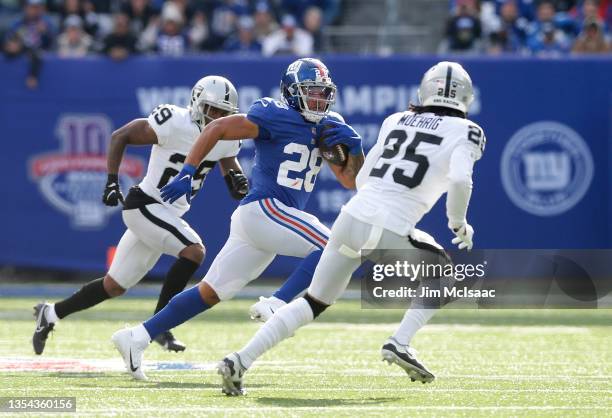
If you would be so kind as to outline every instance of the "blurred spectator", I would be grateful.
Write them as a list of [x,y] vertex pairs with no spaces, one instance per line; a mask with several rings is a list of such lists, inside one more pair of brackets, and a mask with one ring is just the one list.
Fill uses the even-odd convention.
[[146,29],[154,19],[155,20],[158,15],[158,11],[151,6],[149,0],[127,0],[121,8],[121,11],[129,17],[131,26],[133,33],[138,34],[146,30]]
[[568,46],[565,37],[560,30],[556,29],[554,23],[550,22],[545,22],[540,25],[540,28],[536,35],[530,38],[528,42],[528,48],[532,54],[541,57],[558,57],[568,53]]
[[516,53],[522,51],[526,42],[528,23],[526,19],[519,16],[519,11],[517,4],[514,0],[506,0],[502,5],[500,9],[500,18],[497,30],[493,31],[490,36],[490,52],[504,53]]
[[271,34],[272,32],[277,31],[279,27],[272,14],[270,7],[266,1],[260,1],[256,3],[254,16],[255,28],[255,35],[258,40],[262,42],[264,38]]
[[130,26],[129,17],[122,13],[114,15],[114,22],[113,31],[104,39],[103,52],[115,60],[122,60],[135,53],[137,41],[135,36],[130,30]]
[[161,31],[158,36],[156,44],[156,50],[160,55],[171,56],[180,56],[186,53],[189,45],[187,37],[182,33],[182,29],[184,18],[179,8],[175,5],[171,3],[166,3],[161,17],[162,21],[161,27]]
[[586,22],[595,21],[599,22],[602,26],[604,32],[607,31],[607,27],[606,23],[601,14],[600,6],[597,1],[593,0],[584,0],[581,7],[578,8],[579,12],[576,17],[576,20],[580,22],[579,28],[579,32],[583,32]]
[[228,52],[248,54],[260,54],[263,46],[256,40],[254,30],[254,23],[252,18],[248,16],[243,16],[238,21],[238,31],[236,35],[228,39],[224,47],[224,51]]
[[303,22],[304,29],[309,32],[313,39],[313,46],[314,52],[321,52],[323,48],[322,30],[321,30],[323,22],[321,9],[317,7],[311,7],[307,9],[304,15]]
[[570,40],[568,35],[562,31],[562,27],[556,19],[556,12],[553,3],[549,0],[543,0],[538,6],[536,12],[536,19],[529,25],[528,32],[527,46],[533,52],[541,50],[543,45],[547,45],[547,48],[557,49],[569,51]]
[[206,15],[203,11],[199,10],[194,13],[192,20],[191,21],[191,25],[188,31],[188,36],[189,42],[193,50],[198,50],[201,46],[210,36],[210,32]]
[[54,33],[53,26],[46,12],[43,0],[27,0],[27,3],[25,4],[23,16],[16,21],[9,30],[8,35],[13,38],[18,38],[25,48],[31,50],[49,50],[52,48]]
[[598,54],[611,52],[611,46],[604,36],[602,25],[597,19],[590,19],[585,22],[583,26],[583,31],[574,44],[571,52],[578,54]]
[[3,42],[3,51],[6,58],[11,59],[24,55],[29,59],[28,71],[25,82],[28,87],[32,89],[38,87],[40,71],[42,66],[41,51],[51,49],[53,42],[54,30],[50,19],[46,14],[45,7],[42,0],[27,0],[24,6],[22,16],[15,21],[5,35]]
[[28,73],[26,77],[26,84],[29,88],[33,89],[37,87],[42,62],[38,50],[29,48],[24,44],[22,39],[18,35],[17,33],[9,33],[3,43],[3,52],[6,58],[10,60],[21,56],[22,55],[26,55],[29,61],[28,69]]
[[188,0],[166,0],[164,4],[164,8],[168,4],[174,5],[181,13],[184,17],[186,21],[190,21],[193,18],[195,11],[192,5],[192,2]]
[[475,0],[458,0],[455,15],[448,20],[446,30],[446,38],[440,52],[444,52],[448,51],[457,53],[460,52],[477,52],[481,46],[480,38],[482,33],[480,20],[478,18],[477,6]]
[[99,18],[91,1],[71,0],[64,0],[60,8],[59,12],[62,19],[62,29],[65,29],[65,20],[68,16],[77,15],[82,18],[82,28],[90,35],[95,36],[99,28]]
[[[511,0],[514,1],[518,10],[518,16],[526,19],[530,21],[534,19],[534,9],[536,2],[535,0]],[[493,6],[496,14],[501,14],[501,9],[508,0],[482,0],[481,9],[485,9],[489,5]],[[457,0],[453,0],[451,3],[451,10],[455,9]]]
[[548,0],[544,0],[538,4],[536,11],[536,17],[531,23],[529,29],[529,36],[534,35],[541,31],[543,25],[555,24],[554,20],[556,12],[552,1]]
[[240,16],[248,14],[249,10],[247,0],[223,0],[222,3],[213,9],[211,19],[211,37],[204,45],[204,49],[211,50],[217,50],[221,48],[229,37],[234,33],[239,15]]
[[60,57],[81,57],[87,55],[91,50],[93,41],[91,36],[86,33],[82,28],[83,24],[81,17],[75,14],[67,17],[64,22],[64,31],[59,36],[57,42],[58,46],[57,50]]
[[308,32],[300,28],[296,27],[296,23],[295,18],[291,15],[285,15],[282,19],[282,28],[274,32],[265,38],[263,42],[263,54],[266,56],[286,54],[301,56],[307,56],[312,54],[313,50],[313,38]]
[[324,24],[332,24],[336,19],[340,11],[340,0],[282,0],[281,5],[283,10],[293,16],[298,21],[303,22],[306,12],[312,7],[317,7],[322,11]]

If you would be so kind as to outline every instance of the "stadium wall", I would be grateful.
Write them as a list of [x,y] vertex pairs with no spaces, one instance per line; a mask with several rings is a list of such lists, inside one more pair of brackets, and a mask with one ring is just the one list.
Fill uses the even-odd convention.
[[[119,211],[104,207],[100,200],[105,180],[105,151],[111,132],[133,118],[144,117],[160,103],[187,104],[192,83],[206,74],[221,74],[231,79],[239,90],[241,111],[246,111],[250,103],[259,97],[278,94],[278,81],[290,58],[258,59],[212,56],[170,59],[143,56],[120,63],[101,58],[67,59],[46,58],[38,90],[28,90],[25,85],[26,61],[0,61],[0,121],[3,149],[0,155],[3,181],[2,230],[0,237],[0,265],[8,265],[92,271],[105,269],[108,248],[117,243],[124,229]],[[470,116],[484,128],[488,140],[483,159],[476,165],[469,217],[476,230],[475,240],[479,248],[610,248],[612,233],[609,218],[611,199],[610,145],[612,137],[612,58],[597,58],[536,60],[513,58],[460,58],[473,77],[477,95]],[[388,114],[405,109],[409,101],[415,102],[420,75],[440,57],[334,57],[325,58],[340,91],[336,109],[363,134],[367,149],[375,142],[379,125]],[[186,218],[202,237],[208,250],[206,269],[228,235],[230,215],[237,203],[229,197],[224,183],[216,170],[210,177]],[[331,225],[341,206],[352,194],[338,186],[329,170],[323,170],[307,209]],[[125,193],[146,171],[147,149],[129,149],[121,177]],[[443,245],[450,245],[442,200],[419,226],[433,235]],[[278,258],[268,270],[268,275],[283,276],[292,270],[295,260]],[[248,173],[253,149],[246,140],[239,157]],[[162,275],[170,261],[165,258],[153,272]]]

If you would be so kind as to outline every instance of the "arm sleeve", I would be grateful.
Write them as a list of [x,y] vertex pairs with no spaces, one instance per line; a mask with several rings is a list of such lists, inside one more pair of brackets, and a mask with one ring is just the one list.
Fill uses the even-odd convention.
[[467,210],[472,192],[472,176],[474,163],[477,159],[473,152],[473,148],[466,144],[462,144],[454,150],[451,156],[448,177],[449,185],[446,202],[446,211],[450,229],[456,227],[466,221]]

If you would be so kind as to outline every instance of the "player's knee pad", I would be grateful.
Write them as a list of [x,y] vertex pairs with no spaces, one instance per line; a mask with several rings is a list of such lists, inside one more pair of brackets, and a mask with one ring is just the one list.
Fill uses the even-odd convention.
[[324,304],[312,298],[307,292],[304,298],[307,302],[312,310],[314,318],[318,317],[329,305]]

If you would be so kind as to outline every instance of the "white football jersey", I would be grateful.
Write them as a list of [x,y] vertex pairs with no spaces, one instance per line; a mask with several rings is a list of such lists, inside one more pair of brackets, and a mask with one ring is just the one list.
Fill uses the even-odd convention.
[[[160,189],[171,181],[181,170],[187,155],[200,133],[198,126],[191,119],[189,109],[172,105],[165,104],[159,106],[152,111],[147,120],[151,128],[155,131],[159,143],[152,146],[148,167],[146,175],[139,185],[143,192],[169,208],[180,217],[190,208],[184,195],[172,204],[162,201],[160,194]],[[207,174],[216,164],[219,159],[236,156],[239,151],[240,141],[219,141],[201,163],[197,169],[192,182],[192,197],[200,190]]]
[[[448,175],[451,168],[451,157],[456,150],[468,153],[473,161],[480,159],[486,142],[482,129],[472,121],[456,117],[438,116],[432,113],[417,113],[408,111],[390,115],[382,124],[377,142],[370,151],[356,179],[358,192],[343,209],[359,220],[388,229],[400,235],[408,235],[422,218],[448,189],[450,182]],[[473,162],[469,167],[453,168],[467,171],[465,175],[471,179]]]

